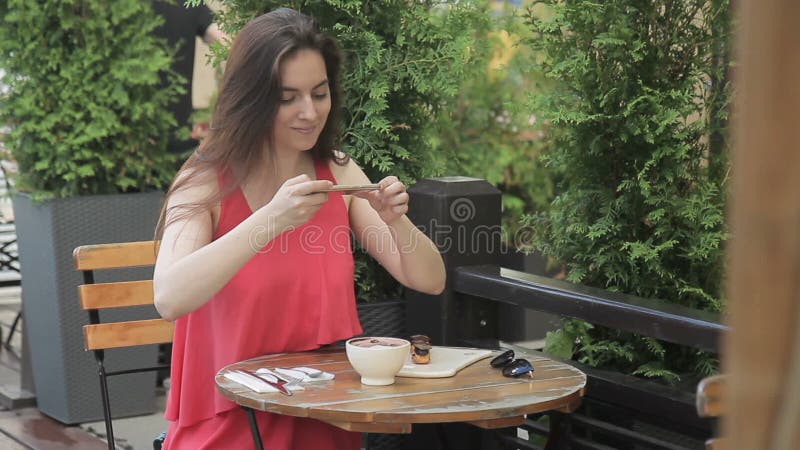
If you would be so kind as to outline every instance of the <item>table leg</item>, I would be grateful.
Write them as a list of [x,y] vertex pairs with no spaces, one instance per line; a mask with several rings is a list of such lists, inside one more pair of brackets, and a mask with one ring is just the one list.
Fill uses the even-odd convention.
[[425,423],[413,424],[413,428],[408,436],[406,448],[422,449],[429,450],[474,450],[495,449],[500,447],[491,446],[487,446],[483,444],[485,430],[466,423],[449,422],[451,423]]
[[443,424],[439,423],[436,426],[437,436],[442,450],[451,450],[446,433],[445,429]]
[[550,423],[549,426],[549,431],[546,444],[544,448],[546,450],[559,450],[566,449],[566,437],[569,432],[570,423],[565,414],[557,412],[553,412],[549,414]]
[[248,419],[253,437],[254,443],[257,450],[263,450],[263,445],[260,434],[257,424],[254,410],[252,408],[241,406],[245,411],[247,413]]

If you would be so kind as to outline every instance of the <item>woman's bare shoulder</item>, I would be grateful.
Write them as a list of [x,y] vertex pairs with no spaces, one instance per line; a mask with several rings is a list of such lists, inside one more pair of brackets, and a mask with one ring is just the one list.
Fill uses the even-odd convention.
[[174,206],[197,203],[205,201],[218,194],[219,190],[219,177],[217,173],[211,170],[206,170],[195,168],[180,171],[177,175],[173,183],[173,188],[169,202],[170,206]]

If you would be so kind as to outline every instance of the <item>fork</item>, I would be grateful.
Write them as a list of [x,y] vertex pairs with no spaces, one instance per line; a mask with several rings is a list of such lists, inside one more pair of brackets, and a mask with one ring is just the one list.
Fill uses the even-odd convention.
[[260,368],[261,372],[255,371],[249,371],[257,376],[260,374],[266,374],[271,375],[285,382],[287,386],[290,386],[298,384],[303,381],[302,379],[290,376],[280,372],[266,368]]
[[283,368],[276,368],[272,370],[287,378],[296,379],[300,382],[313,381],[313,377],[312,377],[305,372],[293,369]]

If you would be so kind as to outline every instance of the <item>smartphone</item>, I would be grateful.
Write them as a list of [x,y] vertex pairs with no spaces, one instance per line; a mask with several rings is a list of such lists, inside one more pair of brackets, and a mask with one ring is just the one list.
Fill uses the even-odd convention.
[[351,194],[355,192],[363,191],[378,190],[380,186],[377,184],[369,184],[365,185],[335,185],[332,187],[327,189],[323,189],[317,192],[340,192],[344,194]]

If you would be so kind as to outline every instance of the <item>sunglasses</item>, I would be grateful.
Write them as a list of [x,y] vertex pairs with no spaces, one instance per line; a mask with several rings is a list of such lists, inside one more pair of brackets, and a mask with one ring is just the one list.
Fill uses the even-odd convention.
[[515,359],[515,354],[513,350],[508,350],[493,358],[490,362],[491,367],[496,368],[502,368],[502,374],[507,377],[521,377],[519,376],[527,375],[532,378],[533,377],[534,367],[527,359]]

